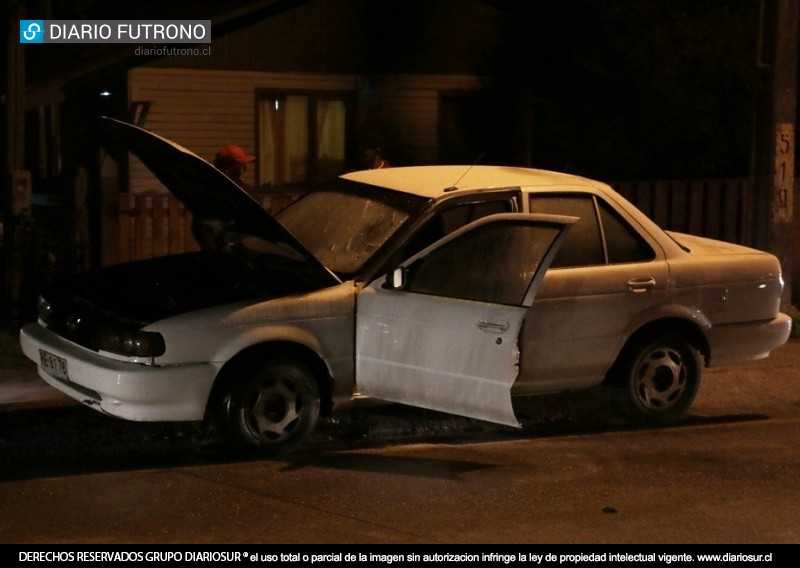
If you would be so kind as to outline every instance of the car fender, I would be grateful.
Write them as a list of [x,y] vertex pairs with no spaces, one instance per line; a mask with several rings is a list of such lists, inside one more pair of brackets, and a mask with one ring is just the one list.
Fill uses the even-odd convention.
[[349,283],[311,293],[263,301],[247,302],[211,308],[157,322],[145,330],[162,333],[167,349],[163,356],[156,360],[157,364],[183,364],[192,362],[211,361],[224,363],[243,350],[261,342],[286,341],[305,346],[326,360],[353,357],[353,327],[355,288]]
[[235,339],[220,346],[220,350],[215,354],[215,360],[226,362],[231,360],[238,354],[255,346],[273,343],[291,343],[305,348],[313,352],[318,359],[324,364],[330,375],[332,371],[323,353],[323,349],[319,340],[310,330],[286,323],[273,325],[253,327],[238,335]]
[[707,340],[707,331],[711,326],[711,322],[707,316],[699,307],[682,305],[675,303],[665,303],[651,308],[642,312],[632,319],[622,335],[615,357],[616,359],[632,337],[647,328],[667,320],[679,320],[687,323],[699,330],[706,342]]

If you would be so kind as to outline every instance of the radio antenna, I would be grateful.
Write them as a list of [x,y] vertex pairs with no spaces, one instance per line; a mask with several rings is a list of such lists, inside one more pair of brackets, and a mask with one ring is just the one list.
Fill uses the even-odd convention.
[[458,189],[457,185],[480,160],[484,157],[488,150],[484,150],[478,157],[466,170],[456,181],[453,185],[444,189],[444,192],[449,192],[454,191]]

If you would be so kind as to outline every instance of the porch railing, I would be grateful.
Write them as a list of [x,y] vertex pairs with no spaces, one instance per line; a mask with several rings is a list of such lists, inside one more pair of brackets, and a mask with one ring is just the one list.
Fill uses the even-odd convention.
[[[198,245],[191,232],[192,215],[181,202],[171,195],[158,194],[152,195],[136,195],[124,194],[118,199],[117,262],[124,262],[199,250]],[[274,195],[260,198],[263,207],[272,214],[276,213],[297,199],[298,195]]]

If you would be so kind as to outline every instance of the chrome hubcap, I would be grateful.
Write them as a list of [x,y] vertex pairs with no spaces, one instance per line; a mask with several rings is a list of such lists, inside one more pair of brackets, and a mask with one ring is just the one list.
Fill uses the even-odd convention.
[[301,398],[294,384],[284,380],[266,380],[258,385],[253,391],[246,412],[245,418],[252,431],[260,437],[272,441],[279,441],[289,435],[299,420],[302,409],[302,403]]
[[662,410],[670,407],[678,401],[687,384],[687,371],[680,353],[670,348],[660,348],[652,351],[643,359],[637,370],[634,387],[636,395],[645,407],[656,410]]

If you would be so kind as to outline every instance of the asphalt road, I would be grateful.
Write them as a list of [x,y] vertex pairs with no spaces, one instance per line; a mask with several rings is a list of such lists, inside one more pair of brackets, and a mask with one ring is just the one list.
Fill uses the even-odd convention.
[[615,417],[600,391],[541,397],[516,406],[524,428],[519,431],[402,407],[389,407],[343,415],[323,424],[307,445],[292,454],[274,459],[233,455],[213,430],[178,425],[138,424],[115,420],[75,405],[0,412],[0,543],[407,543],[629,543],[800,544],[800,343],[792,341],[767,360],[706,372],[696,403],[686,420],[668,428],[634,429]]

